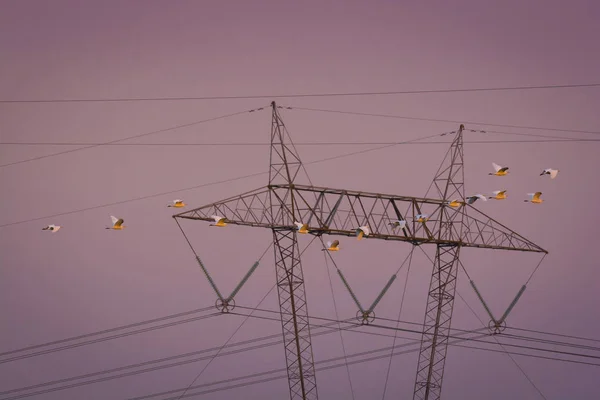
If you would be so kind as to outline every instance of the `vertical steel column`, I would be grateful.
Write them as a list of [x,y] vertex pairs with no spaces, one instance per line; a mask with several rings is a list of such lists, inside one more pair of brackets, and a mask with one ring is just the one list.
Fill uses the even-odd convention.
[[[429,290],[415,384],[413,400],[440,400],[442,383],[453,309],[459,258],[460,245],[443,245],[438,243]],[[434,183],[439,195],[442,200],[459,199],[464,201],[464,178],[463,145],[462,134],[464,126],[460,125],[455,138],[434,179]],[[462,240],[466,206],[453,210],[445,206],[440,206],[437,230],[434,234],[437,239]]]
[[430,283],[424,325],[424,329],[420,351],[413,399],[423,400],[428,399],[440,399],[442,382],[452,315],[456,284],[460,246],[451,246],[437,245],[434,269]]
[[271,144],[269,186],[269,198],[273,228],[276,274],[286,361],[291,400],[301,399],[306,400],[318,399],[305,289],[296,230],[290,228],[297,217],[296,204],[293,185],[301,166],[300,158],[285,141],[285,127],[278,113],[276,104],[272,101],[273,115],[271,129]]
[[275,256],[276,273],[284,344],[291,399],[318,399],[309,324],[303,275],[296,232],[291,230],[281,230],[273,229]]

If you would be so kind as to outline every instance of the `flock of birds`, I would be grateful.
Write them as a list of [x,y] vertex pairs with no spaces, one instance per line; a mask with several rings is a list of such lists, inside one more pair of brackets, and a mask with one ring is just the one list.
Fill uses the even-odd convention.
[[[459,199],[454,199],[446,203],[449,207],[457,208],[466,204],[472,204],[478,200],[487,201],[488,199],[503,200],[507,198],[506,194],[507,190],[499,190],[492,192],[493,196],[485,196],[482,194],[476,194],[468,197],[463,200]],[[110,215],[112,225],[105,229],[120,230],[125,229],[124,220]],[[534,204],[541,204],[544,200],[541,199],[542,192],[527,193],[528,198],[523,201]],[[506,176],[510,167],[503,167],[497,164],[492,163],[495,172],[488,174],[496,176]],[[355,231],[355,235],[359,241],[364,237],[369,236],[370,230],[368,226],[360,226]],[[212,215],[214,222],[208,226],[223,227],[227,226],[226,218],[218,215]],[[559,173],[559,169],[546,168],[540,174],[540,176],[548,175],[551,179],[555,179]],[[339,251],[339,240],[336,240],[327,242],[327,248],[321,249],[324,251]],[[294,222],[298,233],[303,234],[309,233],[309,225],[298,222]],[[404,229],[407,223],[405,220],[396,220],[389,223],[392,229]],[[181,199],[175,199],[167,207],[181,208],[187,206]],[[424,223],[428,221],[429,217],[427,214],[419,214],[415,216],[416,222]],[[57,225],[51,224],[41,229],[56,232],[62,227]]]

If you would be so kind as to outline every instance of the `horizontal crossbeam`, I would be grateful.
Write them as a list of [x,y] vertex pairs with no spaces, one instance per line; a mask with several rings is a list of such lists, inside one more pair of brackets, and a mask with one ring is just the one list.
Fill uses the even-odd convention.
[[[308,225],[308,233],[314,235],[356,236],[358,227],[368,226],[369,233],[362,238],[410,242],[417,245],[426,243],[481,248],[547,253],[547,251],[468,204],[454,208],[440,199],[423,198],[298,185],[272,185],[174,215],[173,218],[213,221],[213,216],[225,217],[228,224],[274,229],[295,229],[295,222]],[[453,222],[439,223],[450,219],[443,217],[443,213],[464,213],[464,217]],[[292,192],[295,199],[295,210],[289,210],[286,198]],[[403,227],[394,226],[393,221],[407,221]],[[270,195],[281,200],[270,205]]]

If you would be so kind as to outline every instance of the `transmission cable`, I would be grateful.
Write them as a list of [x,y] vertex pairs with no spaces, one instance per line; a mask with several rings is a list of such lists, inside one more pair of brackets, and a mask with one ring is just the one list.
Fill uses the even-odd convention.
[[298,110],[311,111],[330,113],[346,114],[350,115],[365,116],[400,119],[413,120],[432,122],[442,122],[460,124],[465,124],[485,126],[492,126],[508,128],[528,129],[535,130],[553,131],[560,132],[586,133],[591,134],[600,134],[600,131],[581,130],[573,129],[563,129],[547,127],[541,127],[522,125],[500,124],[463,120],[450,120],[446,119],[424,118],[413,117],[396,115],[384,114],[369,113],[350,111],[323,109],[301,107],[290,107],[290,109]]
[[298,93],[274,95],[246,95],[224,96],[154,97],[120,98],[95,98],[63,99],[24,99],[20,100],[8,99],[0,100],[0,104],[19,103],[73,103],[96,102],[107,102],[174,101],[199,100],[219,100],[242,99],[281,98],[331,97],[367,96],[386,95],[415,94],[447,93],[468,92],[507,91],[576,88],[600,86],[600,83],[586,83],[584,84],[548,85],[528,86],[489,87],[469,88],[440,89],[420,90],[386,91],[354,92]]
[[[53,353],[65,350],[88,345],[107,341],[115,339],[148,332],[187,323],[205,319],[220,315],[222,313],[216,312],[211,314],[195,317],[154,326],[140,329],[129,332],[121,333],[79,343],[70,344],[54,348],[39,351],[32,353],[5,358],[0,360],[0,364],[2,364],[15,361]],[[13,353],[21,350],[19,350],[8,352]],[[46,344],[33,347],[40,347]],[[67,341],[68,339],[62,340]]]
[[78,151],[115,143],[131,139],[138,138],[154,134],[161,133],[195,125],[239,115],[264,109],[264,107],[255,109],[242,111],[202,120],[176,126],[139,134],[98,144],[93,144],[85,147],[74,149],[66,150],[59,152],[27,159],[0,165],[0,168],[23,163],[47,158]]
[[[268,174],[270,171],[264,171],[236,177],[211,182],[194,186],[147,195],[134,198],[85,208],[51,215],[47,216],[28,219],[0,225],[0,228],[13,225],[19,224],[66,215],[87,211],[130,202],[137,201],[169,194],[216,185]],[[334,160],[368,152],[381,150],[387,148],[402,144],[407,142],[397,142],[399,143],[376,147],[364,150],[347,153],[340,155],[316,160],[303,164],[306,165],[315,164]],[[424,140],[438,135],[436,134],[407,141],[412,142],[420,140]]]
[[[167,147],[180,146],[184,147],[188,146],[219,147],[272,146],[267,142],[211,142],[199,143],[195,142],[191,143],[187,142],[135,143],[121,143],[109,144],[85,142],[0,142],[0,145],[31,146],[80,146],[97,145],[108,146]],[[448,145],[453,142],[447,141],[413,142],[409,143],[393,141],[361,142],[355,141],[329,141],[327,142],[295,142],[295,146],[351,146],[384,145],[402,144],[409,145]],[[513,140],[475,140],[463,141],[463,145],[478,144],[526,143],[545,143],[570,142],[577,143],[600,142],[600,139],[584,138],[566,138],[552,137],[553,139]],[[517,135],[518,133],[501,132],[503,133]],[[522,134],[520,135],[532,136],[528,134]]]
[[103,334],[140,326],[143,325],[175,318],[206,311],[212,308],[212,306],[183,312],[169,315],[148,320],[129,324],[94,332],[72,337],[39,344],[13,350],[0,353],[0,357],[43,347],[53,346],[54,345],[86,338]]

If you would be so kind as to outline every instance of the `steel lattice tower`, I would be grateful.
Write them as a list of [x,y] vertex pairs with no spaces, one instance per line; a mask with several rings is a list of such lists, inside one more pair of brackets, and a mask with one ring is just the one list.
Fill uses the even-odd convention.
[[[433,270],[429,288],[428,296],[413,399],[420,400],[440,398],[442,382],[455,295],[459,256],[461,246],[460,241],[466,209],[462,212],[456,212],[450,208],[441,210],[435,236],[440,240],[460,239],[458,243],[446,244],[437,244]],[[464,185],[463,142],[462,135],[465,126],[461,125],[452,144],[435,177],[433,182],[441,199],[446,202],[456,199],[465,200]]]
[[[367,225],[371,233],[365,238],[406,242],[416,245],[436,244],[436,254],[429,290],[413,399],[439,399],[440,395],[455,293],[460,248],[479,248],[546,253],[544,249],[464,202],[463,124],[459,129],[433,181],[438,193],[438,198],[422,198],[302,185],[295,182],[302,165],[291,143],[285,140],[285,127],[277,110],[278,106],[272,101],[272,116],[269,181],[268,186],[174,215],[174,218],[208,221],[213,221],[213,214],[225,217],[228,224],[270,229],[273,235],[277,283],[287,368],[291,399],[318,399],[305,290],[295,221],[308,225],[308,234],[316,236],[331,235],[355,237],[357,227]],[[406,225],[400,229],[389,226],[389,221],[406,220]],[[228,310],[229,297],[219,303],[223,310]],[[457,207],[450,206],[450,200],[458,200],[462,204]],[[406,205],[407,212],[403,215],[399,209]],[[420,217],[427,213],[426,220]]]

